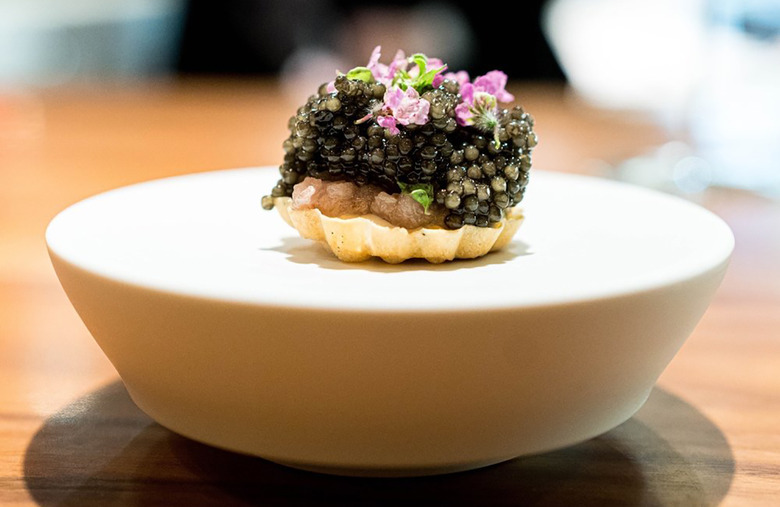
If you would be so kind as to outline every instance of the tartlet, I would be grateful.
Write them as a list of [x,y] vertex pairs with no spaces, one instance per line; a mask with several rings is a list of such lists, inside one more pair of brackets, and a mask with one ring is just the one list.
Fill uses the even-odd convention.
[[288,197],[275,198],[275,206],[284,220],[298,231],[301,237],[319,242],[341,260],[347,262],[361,262],[375,256],[393,265],[412,258],[424,259],[434,264],[456,259],[473,259],[502,248],[511,240],[524,218],[520,209],[512,207],[500,222],[490,227],[465,226],[455,230],[421,227],[412,229],[396,226],[373,214],[369,214],[356,217],[329,217],[316,208],[299,210],[292,209],[292,199]]
[[344,262],[359,262],[375,256],[393,264],[415,257],[434,262],[481,256],[506,246],[524,219],[518,206],[525,192],[531,167],[531,152],[537,143],[533,119],[520,105],[500,109],[499,102],[512,102],[515,98],[504,89],[508,78],[502,71],[492,71],[471,81],[465,72],[450,73],[441,61],[418,53],[408,58],[399,50],[390,65],[380,64],[380,48],[376,47],[366,67],[357,67],[321,86],[289,121],[290,135],[283,145],[285,153],[277,185],[262,200],[263,209],[276,208],[284,219],[305,238],[318,241]]

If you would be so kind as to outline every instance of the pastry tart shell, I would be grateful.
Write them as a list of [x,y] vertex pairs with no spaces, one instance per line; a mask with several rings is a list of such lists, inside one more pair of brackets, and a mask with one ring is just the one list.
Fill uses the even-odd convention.
[[344,217],[331,217],[323,214],[317,209],[293,209],[290,197],[279,197],[274,200],[275,207],[286,222],[298,231],[302,238],[317,241],[341,260],[347,262],[360,262],[376,257],[393,264],[414,258],[421,258],[435,264],[450,260],[476,258],[505,247],[509,243],[524,219],[522,210],[516,207],[508,209],[502,221],[491,227],[480,227],[466,225],[455,231],[438,227],[423,227],[412,230],[396,226],[373,214]]

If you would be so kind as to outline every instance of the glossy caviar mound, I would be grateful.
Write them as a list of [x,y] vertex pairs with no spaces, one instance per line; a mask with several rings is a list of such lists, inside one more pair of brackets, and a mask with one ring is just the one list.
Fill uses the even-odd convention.
[[279,169],[282,177],[262,202],[265,209],[272,209],[274,198],[292,196],[294,186],[306,178],[349,181],[361,186],[374,185],[389,194],[408,193],[428,212],[432,209],[444,217],[441,226],[447,229],[458,229],[465,225],[489,227],[501,222],[507,211],[522,200],[529,178],[532,150],[537,143],[533,119],[520,105],[502,109],[497,103],[514,99],[504,88],[506,76],[497,70],[470,81],[464,72],[450,73],[438,60],[419,55],[406,58],[400,51],[389,66],[378,64],[379,52],[377,47],[367,67],[359,67],[320,87],[289,121],[290,136],[283,142],[284,160]]

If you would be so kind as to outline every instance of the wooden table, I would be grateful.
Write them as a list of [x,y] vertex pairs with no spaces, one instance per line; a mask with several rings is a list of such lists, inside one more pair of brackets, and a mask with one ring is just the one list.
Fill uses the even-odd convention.
[[[606,435],[567,449],[467,473],[411,480],[350,479],[298,472],[260,460],[216,450],[180,437],[158,426],[133,405],[115,371],[89,335],[62,292],[46,255],[43,233],[50,218],[63,207],[99,191],[152,178],[221,168],[279,164],[287,117],[297,105],[273,82],[176,81],[97,86],[75,86],[64,90],[0,95],[0,505],[82,506],[141,505],[289,505],[294,504],[385,505],[780,505],[780,203],[742,192],[719,190],[707,193],[701,202],[726,219],[738,240],[730,272],[699,326],[662,376],[648,403],[635,417]],[[516,86],[516,97],[536,116],[541,143],[534,157],[537,168],[593,174],[600,161],[615,162],[661,142],[664,136],[640,119],[588,109],[570,98],[561,85]]]

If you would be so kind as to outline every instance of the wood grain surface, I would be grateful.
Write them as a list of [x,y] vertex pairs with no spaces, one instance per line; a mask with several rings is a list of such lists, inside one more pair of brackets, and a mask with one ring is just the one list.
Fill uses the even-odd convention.
[[[708,312],[661,378],[648,403],[631,420],[602,436],[567,449],[465,473],[417,479],[353,479],[294,471],[259,459],[220,451],[178,436],[153,422],[132,403],[117,375],[70,306],[49,264],[43,236],[48,221],[65,206],[98,192],[147,179],[224,168],[279,164],[287,119],[297,101],[273,81],[184,81],[83,86],[26,93],[0,93],[0,506],[403,505],[763,505],[780,504],[780,202],[733,190],[713,189],[697,199],[725,219],[733,229],[738,243],[730,269]],[[664,142],[664,136],[641,118],[596,110],[580,104],[560,85],[514,85],[512,92],[536,118],[541,143],[534,155],[536,168],[598,175],[608,165]]]

